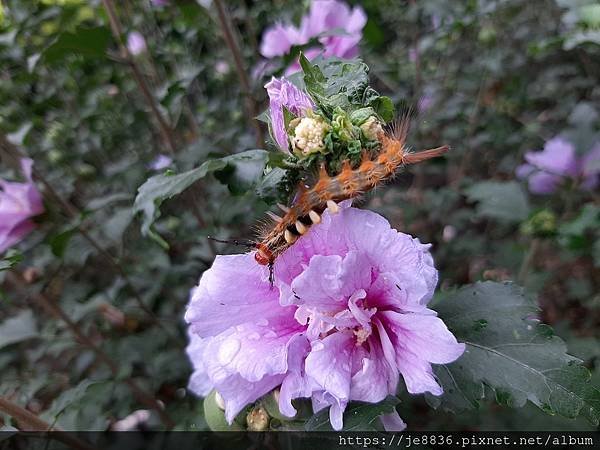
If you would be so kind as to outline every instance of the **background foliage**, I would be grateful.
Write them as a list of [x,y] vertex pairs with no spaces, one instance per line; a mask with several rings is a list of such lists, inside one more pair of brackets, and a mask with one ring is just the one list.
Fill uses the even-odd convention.
[[[123,33],[138,29],[145,37],[149,51],[133,57],[121,51],[101,2],[70,0],[3,1],[0,16],[0,133],[32,158],[45,181],[46,214],[38,219],[40,228],[0,262],[0,394],[63,429],[102,429],[150,404],[132,393],[131,382],[162,403],[177,429],[205,429],[202,402],[185,391],[191,368],[184,353],[186,338],[182,318],[189,292],[217,253],[238,251],[207,240],[206,235],[252,237],[252,229],[267,208],[269,184],[259,179],[267,157],[266,126],[258,133],[252,117],[266,107],[263,78],[253,69],[262,62],[257,50],[263,28],[281,19],[298,19],[305,9],[305,2],[227,2],[226,8],[240,47],[247,87],[239,76],[213,3],[177,0],[162,8],[145,1],[115,2]],[[590,369],[595,385],[600,384],[600,196],[571,189],[547,197],[531,196],[513,174],[525,151],[542,148],[545,140],[564,133],[583,151],[600,139],[600,9],[587,0],[371,1],[360,2],[369,17],[360,51],[375,89],[391,98],[399,109],[411,104],[417,111],[410,137],[412,148],[427,148],[450,143],[452,150],[446,158],[408,169],[391,184],[366,197],[361,206],[381,212],[397,228],[433,244],[434,257],[441,274],[438,310],[444,318],[444,302],[456,287],[472,282],[518,280],[541,307],[541,318],[563,337],[570,353]],[[492,391],[485,379],[459,400],[451,391],[441,399],[401,396],[399,411],[413,429],[589,429],[594,426],[583,419],[550,417],[520,397],[513,385]],[[574,418],[573,399],[555,399],[541,388],[533,402],[548,412]],[[172,172],[194,171],[192,178],[153,172],[148,166],[160,153],[173,156]],[[467,323],[447,321],[453,331],[502,326],[502,316],[496,314]],[[529,330],[531,343],[544,336],[562,351],[564,365],[571,359],[549,330]],[[490,300],[503,295],[498,285],[479,285]],[[15,173],[13,161],[4,154],[0,177]],[[598,397],[580,406],[598,419]],[[152,412],[145,427],[164,427],[158,414]],[[488,358],[488,373],[502,373],[501,363]],[[537,315],[535,306],[520,300],[514,307]],[[130,60],[148,86],[149,96],[141,90]],[[319,430],[324,418],[315,415],[309,424]],[[138,188],[153,175],[138,199],[134,202]],[[462,403],[464,414],[449,414]],[[60,320],[56,305],[71,321]],[[0,414],[5,427],[16,424]],[[387,399],[382,411],[397,403]],[[83,333],[76,339],[72,326]],[[107,364],[102,353],[117,365]]]

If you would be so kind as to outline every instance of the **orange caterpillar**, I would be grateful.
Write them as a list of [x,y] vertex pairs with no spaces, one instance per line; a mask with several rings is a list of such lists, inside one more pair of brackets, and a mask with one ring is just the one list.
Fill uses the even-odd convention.
[[373,158],[364,151],[360,165],[353,170],[348,160],[344,161],[342,169],[336,176],[329,176],[323,164],[319,172],[317,182],[309,189],[301,182],[296,201],[290,206],[278,205],[285,214],[281,217],[271,212],[266,213],[274,220],[274,226],[268,229],[260,241],[253,245],[256,249],[255,258],[258,263],[272,267],[276,258],[285,250],[295,242],[298,237],[306,233],[312,224],[321,222],[321,215],[327,207],[331,213],[338,213],[339,207],[336,202],[357,197],[372,189],[376,186],[392,178],[400,167],[404,165],[418,163],[444,154],[450,147],[445,146],[410,154],[405,144],[408,131],[408,120],[404,119],[392,134],[380,133],[381,152]]

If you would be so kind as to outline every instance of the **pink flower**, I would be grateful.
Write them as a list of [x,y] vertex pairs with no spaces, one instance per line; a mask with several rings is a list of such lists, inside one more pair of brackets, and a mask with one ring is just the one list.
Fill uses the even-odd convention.
[[309,96],[286,79],[282,78],[278,79],[274,77],[265,86],[269,97],[270,105],[271,130],[275,139],[281,150],[287,151],[289,147],[288,137],[285,126],[283,107],[296,116],[301,116],[305,115],[306,111],[314,109],[314,104]]
[[155,7],[161,7],[165,6],[169,4],[169,0],[151,0],[152,5]]
[[26,180],[24,183],[14,182],[8,182],[0,179],[0,253],[18,242],[35,228],[35,223],[29,219],[44,212],[41,196],[32,179],[32,169],[33,161],[30,159],[21,159],[21,167]]
[[128,34],[127,39],[127,47],[129,51],[132,55],[136,56],[146,51],[146,43],[144,38],[141,33],[137,31],[133,31]]
[[529,189],[533,194],[551,194],[568,178],[579,180],[581,189],[592,190],[598,185],[600,172],[600,144],[596,144],[594,148],[581,158],[577,157],[574,145],[570,142],[560,137],[556,137],[546,142],[543,151],[533,152],[528,152],[524,155],[527,163],[519,166],[516,170],[517,178],[528,179]]
[[[434,312],[426,307],[438,281],[428,245],[421,244],[418,239],[391,229],[387,220],[375,213],[350,207],[348,202],[343,202],[339,214],[324,213],[320,225],[315,225],[275,262],[275,286],[270,288],[268,269],[257,264],[252,253],[217,257],[212,268],[205,272],[193,293],[185,315],[191,337],[188,353],[195,369],[189,386],[194,392],[205,396],[213,387],[224,398],[226,418],[230,423],[244,406],[280,386],[279,407],[284,415],[293,417],[296,411],[291,402],[295,398],[310,397],[315,412],[328,407],[332,427],[337,430],[342,428],[343,412],[350,401],[379,402],[389,395],[395,395],[401,374],[410,393],[442,394],[442,389],[433,375],[431,364],[449,363],[457,359],[465,350]],[[396,413],[381,419],[385,426],[399,430],[405,426]]]
[[[279,23],[267,29],[263,36],[260,49],[262,55],[267,58],[272,58],[282,56],[290,52],[291,48],[296,45],[305,45],[313,38],[317,37],[322,48],[316,47],[306,49],[305,56],[310,60],[322,52],[325,57],[332,56],[349,59],[356,57],[359,52],[358,45],[362,37],[362,32],[367,20],[364,10],[360,7],[351,8],[343,2],[336,0],[314,0],[311,4],[308,14],[303,17],[298,28],[292,25]],[[288,68],[286,74],[296,71],[301,67],[296,62]]]
[[149,167],[150,169],[158,171],[166,168],[170,166],[173,162],[172,158],[168,156],[163,154],[159,154],[150,164]]

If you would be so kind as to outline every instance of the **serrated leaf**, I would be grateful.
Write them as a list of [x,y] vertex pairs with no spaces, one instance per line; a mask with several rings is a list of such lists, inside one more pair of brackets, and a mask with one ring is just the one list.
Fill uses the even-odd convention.
[[[501,402],[512,407],[522,407],[528,400],[549,414],[558,414],[571,419],[583,414],[591,423],[598,425],[600,418],[600,391],[590,384],[590,372],[580,364],[580,360],[566,353],[566,344],[547,326],[534,322],[531,318],[538,310],[535,304],[524,296],[522,289],[509,283],[485,282],[466,287],[447,297],[435,305],[440,317],[460,341],[466,344],[465,354],[454,363],[436,366],[435,373],[444,389],[444,394],[432,403],[454,412],[475,408],[484,396],[484,385],[489,386]],[[485,321],[485,326],[474,326]]]
[[522,221],[527,218],[530,212],[530,207],[526,196],[520,184],[514,181],[507,182],[489,181],[483,181],[472,185],[464,191],[470,201],[477,203],[476,211],[479,216],[510,223],[517,223]]
[[163,245],[167,245],[156,233],[152,232],[151,227],[153,223],[160,215],[160,206],[164,201],[173,197],[179,194],[188,188],[197,181],[204,177],[211,172],[222,169],[228,164],[225,161],[217,159],[207,161],[197,168],[183,173],[174,175],[169,172],[156,175],[150,178],[138,189],[138,193],[134,202],[133,210],[134,214],[141,212],[143,217],[141,229],[143,235],[149,235]]
[[[389,396],[381,402],[377,403],[353,402],[347,407],[344,413],[344,424],[343,431],[376,431],[375,421],[382,415],[392,413],[400,400],[394,396]],[[329,407],[312,416],[306,423],[305,428],[306,431],[331,431],[332,429],[329,420]]]
[[255,187],[263,174],[264,169],[268,159],[269,154],[266,150],[255,149],[225,157],[221,159],[227,164],[224,168],[215,172],[215,177],[223,183],[228,185],[229,190],[236,195],[242,194]]
[[38,336],[37,327],[31,310],[25,310],[17,315],[7,319],[4,322],[0,323],[0,348],[16,343],[24,341]]

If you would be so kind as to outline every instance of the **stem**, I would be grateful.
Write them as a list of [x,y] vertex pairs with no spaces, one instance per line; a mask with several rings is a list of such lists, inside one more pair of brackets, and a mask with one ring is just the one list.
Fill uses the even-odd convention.
[[[110,265],[123,279],[128,289],[133,296],[140,308],[149,316],[153,323],[162,326],[154,314],[145,304],[142,298],[134,287],[124,269],[114,257],[106,250],[84,229],[78,223],[77,230],[82,236]],[[59,206],[70,219],[77,219],[83,214],[72,204],[61,196],[57,192],[43,175],[34,167],[32,171],[34,176],[44,185],[46,194]],[[0,133],[0,150],[3,150],[5,154],[16,161],[17,165],[21,157],[21,152]]]
[[527,279],[527,276],[534,262],[541,245],[541,240],[538,238],[534,238],[531,242],[531,244],[523,260],[517,279],[520,285],[524,285]]
[[[97,358],[109,368],[114,377],[118,377],[119,373],[119,366],[114,360],[91,340],[79,327],[77,323],[73,321],[57,303],[49,300],[43,293],[39,292],[30,296],[45,310],[49,311],[64,322],[77,340],[94,352]],[[175,424],[155,398],[138,385],[133,379],[127,377],[124,381],[128,386],[140,403],[156,411],[164,425],[169,429],[173,428]],[[11,272],[7,277],[7,281],[18,291],[26,295],[25,283],[22,275],[16,272]]]
[[102,0],[103,5],[108,17],[112,33],[119,46],[122,57],[130,67],[135,81],[139,88],[159,126],[159,129],[164,141],[168,146],[170,153],[174,154],[176,150],[175,140],[170,126],[167,121],[161,113],[144,77],[131,54],[122,39],[123,29],[113,4],[111,0]]
[[22,431],[45,432],[49,432],[48,437],[56,439],[73,448],[79,450],[93,450],[93,448],[86,443],[75,437],[66,433],[59,428],[51,425],[47,423],[31,412],[16,404],[4,397],[0,397],[0,411],[8,415],[17,421],[19,426],[25,429]]
[[255,100],[252,95],[250,84],[249,80],[244,68],[244,64],[240,48],[233,34],[233,26],[228,11],[224,7],[221,0],[214,0],[217,11],[220,26],[226,43],[232,54],[239,80],[242,86],[243,93],[246,98],[246,108],[250,125],[254,127],[256,131],[256,143],[258,147],[263,147],[263,134],[259,123],[256,119],[258,108]]

